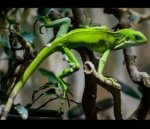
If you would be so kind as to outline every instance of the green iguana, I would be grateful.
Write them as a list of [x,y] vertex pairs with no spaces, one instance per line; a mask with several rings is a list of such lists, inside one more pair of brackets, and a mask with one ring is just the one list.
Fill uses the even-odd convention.
[[[103,54],[101,59],[100,60],[98,68],[98,74],[102,74],[108,56],[111,50],[112,51],[117,50],[133,46],[137,46],[145,44],[147,41],[147,39],[141,32],[130,29],[125,29],[119,30],[115,32],[110,32],[106,26],[93,27],[89,27],[78,29],[71,30],[71,31],[67,33],[70,23],[71,25],[71,20],[68,18],[63,18],[51,22],[43,19],[44,24],[43,26],[47,28],[55,27],[59,25],[61,27],[60,28],[56,36],[56,39],[49,44],[41,50],[33,61],[28,67],[21,78],[15,86],[11,93],[11,94],[6,104],[3,114],[1,118],[2,120],[6,119],[7,115],[9,112],[16,96],[19,91],[24,85],[33,72],[46,58],[57,51],[59,51],[63,54],[65,55],[67,61],[70,65],[70,67],[66,69],[61,73],[57,76],[59,81],[60,82],[63,89],[63,96],[65,99],[68,90],[67,86],[63,80],[63,78],[79,70],[80,66],[70,49],[82,47],[85,47],[95,52],[97,52]],[[117,80],[111,78],[107,78],[103,76],[105,80],[109,79],[113,81],[113,82]]]

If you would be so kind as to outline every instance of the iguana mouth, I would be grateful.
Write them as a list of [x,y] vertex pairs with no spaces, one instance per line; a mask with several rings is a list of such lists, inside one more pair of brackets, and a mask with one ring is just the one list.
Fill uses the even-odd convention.
[[138,46],[144,44],[146,42],[140,41],[136,42],[132,40],[127,40],[129,41],[126,41],[123,43],[115,47],[113,50],[117,50],[129,47]]
[[131,46],[131,47],[133,46],[137,46],[147,43],[144,41],[138,41],[136,42],[132,40],[128,40],[130,41],[125,41],[125,45],[126,47]]

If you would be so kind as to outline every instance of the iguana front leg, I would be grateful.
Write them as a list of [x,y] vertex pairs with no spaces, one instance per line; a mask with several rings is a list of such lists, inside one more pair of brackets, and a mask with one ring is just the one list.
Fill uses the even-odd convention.
[[[98,71],[99,74],[102,74],[106,63],[108,57],[110,53],[110,50],[106,50],[102,56],[99,62]],[[109,80],[111,80],[113,84],[117,82],[117,80],[112,78],[107,78],[103,76],[104,81]]]
[[[61,72],[58,76],[58,80],[60,83],[63,89],[63,99],[65,99],[66,99],[68,91],[68,86],[67,85],[63,80],[63,78],[68,76],[73,73],[79,70],[80,68],[80,66],[78,62],[71,51],[67,48],[66,47],[61,50],[63,51],[61,51],[64,56],[66,61],[69,63],[70,67]],[[65,100],[63,100],[61,104],[63,105],[64,101]]]

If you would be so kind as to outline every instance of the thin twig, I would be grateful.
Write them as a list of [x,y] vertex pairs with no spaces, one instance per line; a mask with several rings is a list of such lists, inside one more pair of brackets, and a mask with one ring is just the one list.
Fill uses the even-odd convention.
[[[75,100],[65,98],[65,99],[78,105],[78,106],[82,104],[81,103],[74,101]],[[61,96],[61,98],[62,98],[62,97]]]
[[38,100],[44,95],[42,94],[41,94],[31,103],[30,107]]
[[57,97],[50,99],[40,106],[35,110],[38,110],[44,107],[50,102],[59,98],[58,95]]
[[74,103],[78,105],[82,104],[71,99],[64,98],[61,96],[57,96],[57,97],[50,99],[36,109],[38,110],[44,107],[50,102],[57,99],[65,99]]

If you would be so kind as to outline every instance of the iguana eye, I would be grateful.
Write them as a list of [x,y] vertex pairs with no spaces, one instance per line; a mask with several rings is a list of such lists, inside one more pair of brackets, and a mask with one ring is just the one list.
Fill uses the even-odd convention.
[[137,35],[135,35],[135,39],[139,39],[139,36]]
[[126,37],[126,41],[130,40],[129,39],[129,37]]

